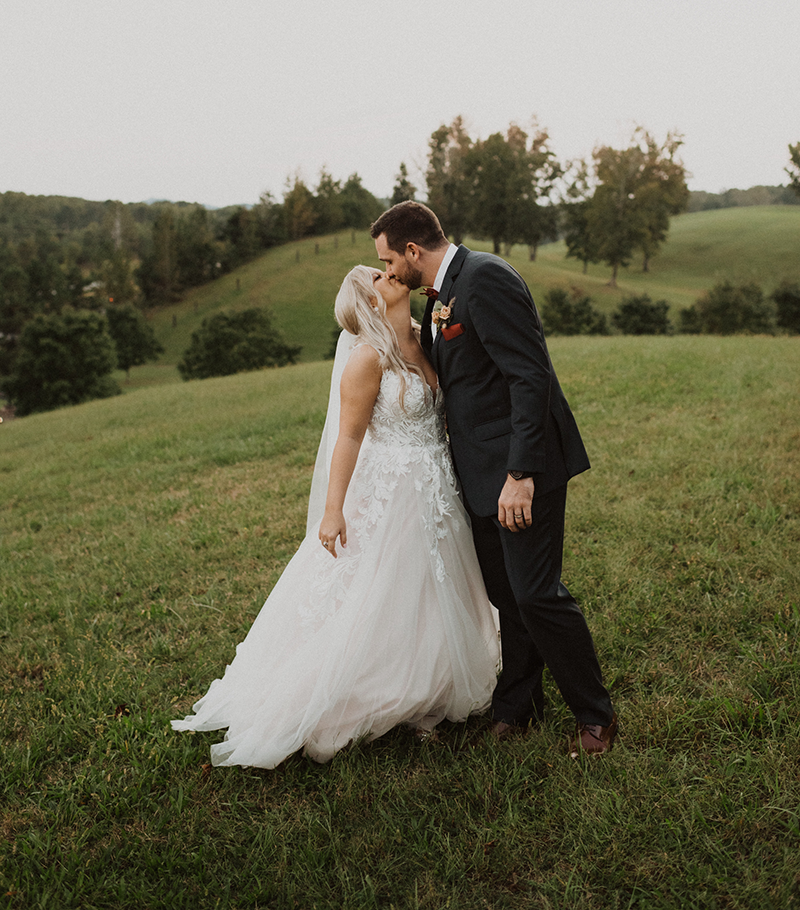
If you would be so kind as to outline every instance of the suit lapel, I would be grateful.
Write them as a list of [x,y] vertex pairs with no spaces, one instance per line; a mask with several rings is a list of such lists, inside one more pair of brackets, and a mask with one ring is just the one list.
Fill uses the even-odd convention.
[[[445,305],[449,304],[451,289],[461,270],[469,250],[462,243],[459,247],[445,275],[439,295],[439,300]],[[437,350],[439,346],[441,331],[437,331],[433,343],[432,351],[434,368],[438,371],[438,359]]]

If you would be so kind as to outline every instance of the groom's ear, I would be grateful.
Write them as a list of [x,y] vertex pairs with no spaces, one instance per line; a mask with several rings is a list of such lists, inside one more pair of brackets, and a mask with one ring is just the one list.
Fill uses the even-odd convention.
[[410,257],[413,261],[418,261],[421,253],[421,249],[418,244],[411,242],[406,243],[405,255]]

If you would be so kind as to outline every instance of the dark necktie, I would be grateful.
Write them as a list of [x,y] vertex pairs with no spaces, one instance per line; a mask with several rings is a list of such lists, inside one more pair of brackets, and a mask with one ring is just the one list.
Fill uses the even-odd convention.
[[433,307],[438,297],[438,292],[431,288],[422,290],[421,294],[427,295],[428,299],[421,326],[421,332],[420,343],[425,353],[430,357],[433,343],[433,337],[431,328]]

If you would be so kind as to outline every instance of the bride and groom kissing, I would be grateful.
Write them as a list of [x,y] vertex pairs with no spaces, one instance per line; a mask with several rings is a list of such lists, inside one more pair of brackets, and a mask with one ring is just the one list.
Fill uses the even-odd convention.
[[[569,754],[601,755],[612,748],[618,726],[585,618],[561,579],[567,480],[590,467],[581,437],[550,360],[540,319],[525,281],[502,258],[449,243],[433,211],[411,200],[391,207],[370,227],[384,271],[358,265],[346,277],[336,298],[336,317],[343,329],[337,349],[326,424],[315,467],[306,537],[277,583],[225,673],[194,706],[195,714],[173,724],[174,729],[227,730],[224,741],[211,747],[213,764],[273,767],[298,749],[323,762],[354,739],[373,739],[404,722],[424,737],[445,717],[455,722],[491,707],[491,735],[501,740],[525,733],[541,721],[544,709],[542,674],[546,665],[576,720]],[[410,316],[410,292],[424,287],[429,299],[421,327]],[[502,668],[498,677],[498,616]]]

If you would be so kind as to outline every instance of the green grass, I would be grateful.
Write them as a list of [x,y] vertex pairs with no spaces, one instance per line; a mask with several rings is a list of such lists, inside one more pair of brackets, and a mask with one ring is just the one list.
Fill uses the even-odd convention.
[[[549,288],[578,286],[591,296],[597,309],[610,314],[626,295],[648,293],[653,300],[666,299],[671,305],[670,316],[676,323],[679,310],[694,303],[704,291],[723,278],[735,282],[756,280],[769,294],[783,277],[800,282],[800,206],[766,206],[720,210],[683,215],[673,219],[669,237],[661,252],[652,260],[650,273],[643,273],[639,261],[621,271],[618,289],[608,287],[610,272],[605,265],[592,265],[584,276],[581,263],[565,258],[565,246],[561,242],[541,247],[536,263],[530,263],[527,247],[514,246],[508,258],[529,284],[538,302]],[[322,359],[330,348],[335,294],[346,272],[358,262],[378,264],[373,243],[365,230],[309,239],[270,250],[259,259],[206,286],[189,291],[181,302],[152,313],[152,322],[165,351],[157,365],[133,368],[125,392],[162,382],[179,381],[176,366],[201,320],[218,311],[269,305],[288,343],[302,346],[301,361],[308,362]],[[490,243],[468,240],[470,247],[490,251]]]
[[548,722],[540,733],[499,747],[483,739],[480,719],[442,728],[438,743],[416,744],[404,730],[345,751],[324,767],[295,756],[274,771],[209,768],[208,748],[220,734],[174,734],[169,727],[222,671],[303,534],[305,502],[327,395],[328,364],[309,364],[221,379],[140,389],[135,394],[5,423],[0,428],[0,826],[0,891],[8,908],[515,908],[787,908],[800,902],[800,640],[799,339],[786,338],[614,338],[553,339],[552,355],[586,438],[594,469],[571,484],[564,574],[588,616],[622,722],[619,746],[603,761],[572,763],[565,754],[568,715],[548,680]]
[[605,265],[590,265],[586,276],[582,274],[582,263],[564,259],[565,245],[558,243],[541,248],[539,268],[520,269],[541,298],[541,292],[549,286],[577,285],[591,295],[599,309],[611,313],[624,295],[647,293],[654,299],[666,299],[671,305],[670,317],[676,322],[678,310],[693,304],[702,293],[719,281],[726,280],[736,283],[755,281],[769,294],[783,278],[800,281],[800,206],[762,206],[709,211],[682,215],[672,219],[668,238],[658,255],[652,259],[648,274],[642,271],[640,258],[620,273],[618,289],[608,288],[610,270]]

